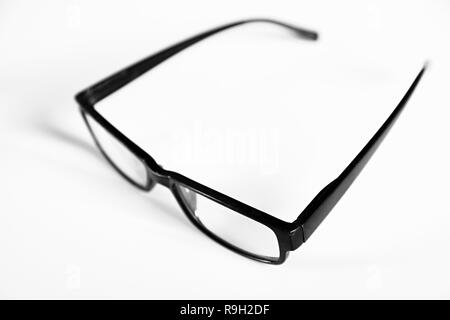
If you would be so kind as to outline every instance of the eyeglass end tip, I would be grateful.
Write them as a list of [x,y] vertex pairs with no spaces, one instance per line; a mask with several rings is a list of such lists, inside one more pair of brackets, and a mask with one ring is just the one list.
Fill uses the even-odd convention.
[[298,34],[303,38],[310,40],[317,41],[319,38],[319,34],[316,32],[312,31],[298,30]]

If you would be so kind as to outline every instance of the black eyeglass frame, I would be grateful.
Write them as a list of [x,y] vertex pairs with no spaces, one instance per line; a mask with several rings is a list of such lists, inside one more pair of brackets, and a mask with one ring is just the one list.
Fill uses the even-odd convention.
[[[350,186],[367,163],[395,122],[421,79],[427,65],[425,64],[397,106],[380,128],[364,147],[339,176],[323,188],[302,212],[294,222],[287,222],[270,215],[188,178],[176,172],[165,170],[148,154],[108,121],[94,108],[95,104],[177,53],[198,42],[210,36],[229,28],[252,22],[263,22],[275,24],[287,28],[303,39],[312,40],[317,40],[319,36],[316,32],[296,27],[286,23],[270,19],[248,19],[224,25],[199,34],[152,55],[114,74],[78,93],[75,98],[79,105],[82,116],[97,146],[103,155],[118,173],[135,186],[144,191],[149,191],[158,183],[170,189],[189,220],[210,238],[229,249],[243,256],[259,261],[274,264],[280,264],[285,261],[289,252],[297,249],[307,240],[326,217]],[[271,229],[277,237],[280,254],[278,258],[257,255],[242,249],[224,240],[205,227],[197,218],[181,194],[180,187],[185,187],[259,223]],[[118,140],[144,164],[147,171],[147,178],[145,185],[140,185],[124,173],[114,162],[103,149],[96,137],[86,117],[91,117],[108,132]]]

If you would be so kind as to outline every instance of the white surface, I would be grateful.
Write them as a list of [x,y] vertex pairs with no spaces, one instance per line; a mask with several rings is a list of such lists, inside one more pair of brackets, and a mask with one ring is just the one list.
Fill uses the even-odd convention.
[[[1,1],[0,10],[0,298],[422,298],[450,298],[450,211],[448,203],[450,115],[448,88],[450,69],[450,3],[446,1],[320,1],[308,2],[292,1],[150,1],[113,3],[109,1]],[[308,242],[290,256],[284,265],[273,266],[252,262],[233,253],[212,242],[190,225],[168,190],[158,186],[149,194],[143,194],[114,173],[95,149],[73,100],[73,94],[116,70],[181,39],[214,26],[244,17],[274,17],[320,31],[319,43],[300,41],[276,26],[256,24],[231,30],[204,42],[180,54],[102,104],[106,116],[137,141],[166,168],[177,171],[283,219],[293,221],[314,195],[346,166],[393,109],[427,58],[432,65],[398,122],[363,173]]]

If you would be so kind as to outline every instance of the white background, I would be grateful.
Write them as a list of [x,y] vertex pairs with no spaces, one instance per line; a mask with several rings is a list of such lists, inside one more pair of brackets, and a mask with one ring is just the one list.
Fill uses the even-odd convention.
[[[449,147],[450,1],[157,1],[0,1],[0,298],[380,298],[450,298],[450,271]],[[95,149],[73,100],[73,94],[128,64],[191,35],[217,25],[248,17],[272,17],[319,31],[320,42],[301,41],[279,27],[259,23],[234,29],[205,41],[175,57],[101,104],[99,109],[167,169],[174,170],[287,221],[293,221],[316,193],[348,164],[394,108],[426,59],[432,63],[399,121],[356,182],[306,244],[291,255],[283,266],[272,266],[247,260],[210,241],[190,224],[168,190],[159,186],[147,195],[130,186],[110,168]],[[222,142],[231,138],[231,148]]]

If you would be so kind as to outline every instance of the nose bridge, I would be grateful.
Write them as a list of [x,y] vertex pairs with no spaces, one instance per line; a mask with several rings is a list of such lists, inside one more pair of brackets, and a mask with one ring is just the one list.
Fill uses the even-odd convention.
[[160,165],[149,155],[145,153],[145,157],[143,157],[147,170],[150,179],[154,182],[162,185],[170,189],[172,185],[170,176],[168,172]]
[[163,172],[159,173],[157,172],[153,172],[153,171],[149,169],[150,173],[150,176],[155,182],[160,184],[170,189],[171,187],[171,180],[169,176]]

